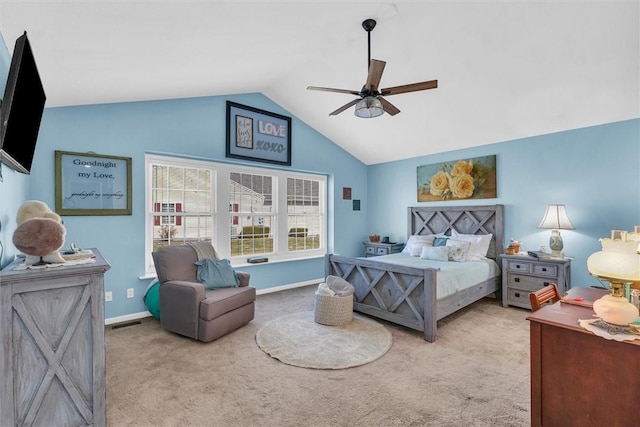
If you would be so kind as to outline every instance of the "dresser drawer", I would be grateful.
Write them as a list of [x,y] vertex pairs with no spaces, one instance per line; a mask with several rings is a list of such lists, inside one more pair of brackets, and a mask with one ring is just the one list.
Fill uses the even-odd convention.
[[507,264],[507,270],[510,271],[525,273],[530,273],[532,270],[532,263],[528,262],[524,262],[520,261],[510,260]]
[[549,277],[556,278],[558,277],[558,266],[551,264],[534,264],[533,267],[533,274]]
[[389,254],[389,248],[385,247],[377,247],[376,250],[376,254],[379,255],[385,255]]
[[508,273],[507,286],[516,288],[523,289],[530,291],[535,291],[545,286],[549,285],[554,281],[543,277],[538,277]]
[[376,253],[376,249],[378,249],[374,246],[366,246],[365,250],[365,254],[371,255],[375,255]]
[[507,294],[507,300],[510,305],[520,306],[521,307],[530,308],[529,295],[530,291],[521,289],[513,288],[509,288]]

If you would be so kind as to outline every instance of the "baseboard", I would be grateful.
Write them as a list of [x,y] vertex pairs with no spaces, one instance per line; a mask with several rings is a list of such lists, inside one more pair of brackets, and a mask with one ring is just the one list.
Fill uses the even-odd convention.
[[[312,285],[317,284],[323,281],[323,277],[318,279],[312,280],[268,288],[262,289],[258,289],[256,292],[257,295],[265,294],[287,290]],[[105,319],[105,326],[128,322],[152,316],[149,311],[144,311],[142,312],[134,313]]]
[[151,317],[151,314],[148,310],[143,312],[134,313],[127,315],[114,317],[105,319],[105,326],[113,325],[115,324],[124,323],[140,319],[148,317]]
[[257,295],[266,294],[291,289],[307,286],[311,285],[318,284],[325,280],[322,278],[317,279],[301,282],[300,282],[279,286],[262,289],[258,289],[256,292]]

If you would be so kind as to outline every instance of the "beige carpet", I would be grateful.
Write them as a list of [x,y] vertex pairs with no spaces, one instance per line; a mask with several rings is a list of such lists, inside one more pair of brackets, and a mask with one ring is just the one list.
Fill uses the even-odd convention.
[[256,334],[256,342],[261,349],[272,357],[286,364],[301,367],[319,369],[342,369],[360,366],[378,359],[388,351],[392,344],[392,337],[390,332],[380,323],[355,313],[351,322],[345,325],[337,326],[328,326],[316,323],[314,319],[314,311],[305,311],[280,317],[265,324]]
[[529,344],[527,311],[515,307],[504,308],[495,300],[485,299],[440,321],[437,340],[433,343],[425,342],[421,333],[387,323],[383,323],[393,336],[393,346],[384,356],[373,362],[357,367],[339,370],[306,369],[284,364],[272,358],[259,349],[255,341],[256,332],[269,321],[287,314],[313,310],[315,285],[309,287],[258,296],[255,319],[247,326],[212,343],[201,343],[166,332],[151,317],[138,325],[106,331],[107,355],[107,419],[110,426],[393,426],[529,426]]

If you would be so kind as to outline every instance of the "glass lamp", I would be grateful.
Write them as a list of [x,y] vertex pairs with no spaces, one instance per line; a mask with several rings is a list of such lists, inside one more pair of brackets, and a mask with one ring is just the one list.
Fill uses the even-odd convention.
[[[629,240],[624,240],[604,238],[600,239],[602,250],[591,255],[587,260],[588,271],[594,276],[609,282],[612,290],[611,295],[606,295],[594,302],[593,308],[597,315],[606,322],[618,325],[627,325],[635,321],[639,315],[638,308],[627,300],[625,293],[625,287],[626,283],[635,284],[640,284],[640,242],[634,238],[635,233],[631,233]],[[636,236],[640,239],[640,235]]]
[[563,241],[559,229],[575,229],[568,218],[565,205],[561,204],[552,204],[547,206],[545,214],[538,228],[547,229],[552,229],[549,245],[552,251],[551,256],[557,258],[564,258],[563,250]]
[[356,116],[362,118],[372,118],[377,117],[383,114],[384,112],[382,105],[379,99],[375,97],[371,96],[367,96],[361,100],[356,104],[355,113]]

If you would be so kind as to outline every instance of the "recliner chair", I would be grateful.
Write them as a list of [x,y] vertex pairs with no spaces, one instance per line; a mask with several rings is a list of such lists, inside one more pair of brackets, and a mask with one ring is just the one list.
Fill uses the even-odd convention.
[[210,290],[196,280],[198,254],[193,246],[187,245],[162,246],[152,253],[159,283],[160,319],[162,327],[172,332],[205,342],[210,342],[247,324],[254,318],[256,292],[255,288],[249,286],[250,273],[236,272],[240,286]]

